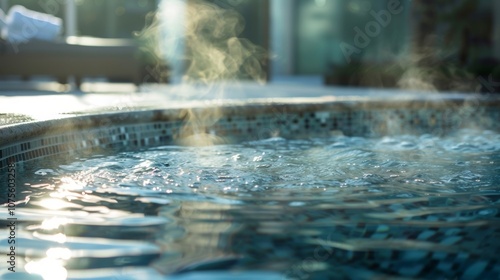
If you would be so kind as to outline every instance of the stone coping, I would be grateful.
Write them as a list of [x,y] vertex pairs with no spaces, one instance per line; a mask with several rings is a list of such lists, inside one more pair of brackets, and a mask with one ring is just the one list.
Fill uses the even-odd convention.
[[220,102],[203,102],[175,105],[170,108],[138,107],[98,112],[74,112],[60,115],[56,118],[5,125],[0,127],[0,168],[4,168],[9,162],[23,162],[56,155],[86,153],[94,153],[116,149],[130,150],[170,144],[197,145],[222,144],[273,137],[297,138],[322,137],[341,134],[351,136],[375,137],[394,134],[445,134],[464,128],[474,128],[500,131],[500,98],[462,98],[458,96],[449,96],[445,98],[428,97],[419,99],[352,97],[332,97],[315,98],[237,100]]

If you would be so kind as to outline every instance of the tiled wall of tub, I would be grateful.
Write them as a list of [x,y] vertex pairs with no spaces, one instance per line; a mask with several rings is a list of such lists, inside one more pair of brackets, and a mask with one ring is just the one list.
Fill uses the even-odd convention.
[[[151,112],[145,111],[117,113],[105,122],[95,121],[109,116],[92,116],[93,122],[84,121],[86,117],[45,122],[43,130],[37,123],[28,123],[8,127],[11,135],[10,141],[2,141],[0,145],[0,168],[5,168],[9,162],[23,162],[55,155],[77,155],[81,153],[99,154],[112,149],[135,149],[147,147],[182,143],[182,139],[194,134],[203,134],[216,136],[220,143],[233,143],[239,141],[261,139],[276,136],[288,138],[322,137],[341,134],[352,136],[376,137],[391,134],[444,134],[462,128],[477,128],[500,131],[500,104],[485,104],[479,107],[439,105],[433,106],[411,103],[376,104],[372,103],[335,103],[318,104],[276,104],[218,108],[211,112],[209,108],[200,111],[199,115],[191,110],[192,116],[186,118],[185,113],[162,111]],[[64,121],[66,128],[58,129]],[[0,131],[0,135],[6,131],[4,126]],[[35,133],[30,127],[37,128]],[[188,119],[197,121],[187,122]],[[68,126],[68,122],[75,125]],[[208,117],[203,116],[208,113]]]

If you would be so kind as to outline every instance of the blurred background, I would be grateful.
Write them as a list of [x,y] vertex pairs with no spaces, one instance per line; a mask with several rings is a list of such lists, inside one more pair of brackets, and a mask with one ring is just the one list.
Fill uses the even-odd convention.
[[[211,4],[240,13],[244,21],[244,30],[238,37],[246,38],[269,52],[266,61],[262,61],[265,78],[269,83],[308,80],[327,86],[375,87],[425,90],[474,92],[481,91],[496,92],[500,83],[500,2],[487,0],[307,0],[208,0]],[[100,68],[108,64],[110,69],[96,71],[94,66],[75,61],[72,67],[83,69],[74,73],[68,70],[68,76],[76,76],[77,85],[86,77],[106,78],[110,81],[123,81],[138,84],[157,82],[165,83],[177,81],[172,75],[182,75],[185,61],[176,61],[147,50],[138,34],[154,21],[154,13],[161,3],[178,0],[48,0],[0,0],[0,7],[6,15],[12,6],[21,5],[31,10],[53,15],[63,20],[60,38],[52,42],[29,41],[15,44],[15,48],[4,39],[0,47],[0,82],[20,78],[25,80],[34,75],[56,76],[57,82],[68,83],[67,77],[48,66],[47,62],[35,59],[51,52],[51,47],[68,56],[63,59],[89,54],[87,58]],[[67,41],[69,36],[101,39],[92,41]],[[118,60],[131,60],[127,65],[117,64],[111,60],[114,54]],[[182,32],[183,22],[166,22]],[[133,69],[133,74],[117,71],[125,67]],[[34,71],[27,70],[30,64],[37,64]],[[20,60],[23,64],[22,70],[15,67]],[[105,54],[109,61],[103,60],[98,53]],[[59,55],[52,55],[52,61],[56,61]],[[113,52],[113,46],[123,51]],[[188,4],[197,0],[181,1]],[[30,58],[24,62],[23,56]],[[73,49],[65,48],[69,44]],[[179,8],[181,14],[185,9]]]

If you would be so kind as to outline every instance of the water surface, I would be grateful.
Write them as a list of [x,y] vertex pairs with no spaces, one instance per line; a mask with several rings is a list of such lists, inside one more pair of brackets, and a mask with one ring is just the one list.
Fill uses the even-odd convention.
[[[127,152],[76,159],[67,165],[51,161],[25,171],[18,187],[18,195],[26,200],[17,206],[19,267],[33,273],[40,273],[47,279],[156,279],[373,279],[379,277],[386,279],[499,279],[500,225],[500,135],[494,132],[469,130],[445,137],[426,135],[377,138],[339,137],[302,140],[270,139],[233,145],[205,147],[166,146],[137,152]],[[7,217],[3,210],[0,215],[4,221]]]

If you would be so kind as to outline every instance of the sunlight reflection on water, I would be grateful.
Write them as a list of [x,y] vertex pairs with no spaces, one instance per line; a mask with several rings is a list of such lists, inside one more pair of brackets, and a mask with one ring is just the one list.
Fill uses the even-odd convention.
[[[387,137],[380,139],[368,139],[357,137],[299,140],[271,139],[240,144],[199,148],[187,147],[163,147],[78,160],[70,164],[58,165],[35,168],[21,192],[30,197],[28,204],[16,210],[20,223],[17,254],[25,258],[24,270],[48,279],[70,279],[83,271],[104,275],[131,267],[145,267],[136,274],[143,276],[116,279],[141,279],[145,274],[156,279],[169,275],[174,279],[208,279],[201,276],[231,279],[231,271],[246,270],[275,271],[240,275],[241,279],[278,279],[285,276],[294,279],[305,273],[315,279],[334,276],[355,275],[360,279],[375,277],[452,277],[462,275],[487,278],[500,271],[497,255],[500,224],[499,187],[500,135],[485,131],[464,131],[453,136],[440,138],[428,135]],[[326,253],[327,258],[317,258],[318,247]],[[206,271],[223,270],[212,275]],[[455,270],[444,268],[455,265]]]

